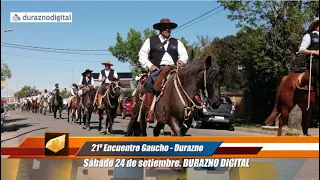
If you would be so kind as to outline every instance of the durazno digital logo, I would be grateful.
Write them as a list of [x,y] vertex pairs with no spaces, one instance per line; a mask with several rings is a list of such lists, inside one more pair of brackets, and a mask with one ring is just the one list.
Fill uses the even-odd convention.
[[20,21],[21,19],[16,13],[12,18],[13,21]]

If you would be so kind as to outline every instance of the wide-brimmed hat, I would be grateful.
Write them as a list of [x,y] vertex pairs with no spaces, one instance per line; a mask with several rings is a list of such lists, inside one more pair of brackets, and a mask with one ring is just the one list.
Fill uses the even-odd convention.
[[76,88],[78,87],[77,84],[73,83],[72,86]]
[[81,74],[84,75],[88,73],[92,73],[93,71],[89,69],[87,69]]
[[104,62],[100,64],[104,65],[108,65],[113,66],[113,64],[108,60],[107,60]]
[[315,26],[318,22],[319,24],[319,18],[317,18],[313,20],[309,26],[308,29],[309,32],[314,31]]
[[177,24],[170,21],[170,19],[166,18],[162,19],[161,19],[159,23],[154,24],[153,27],[154,29],[161,30],[163,26],[167,26],[172,29],[176,28],[178,26]]

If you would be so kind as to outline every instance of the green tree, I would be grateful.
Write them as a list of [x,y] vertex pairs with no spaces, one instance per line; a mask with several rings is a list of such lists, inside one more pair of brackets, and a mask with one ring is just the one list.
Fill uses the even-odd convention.
[[[32,94],[33,90],[33,87],[29,86],[24,86],[19,90],[21,91],[16,92],[14,95],[14,97],[18,97],[21,98],[26,97]],[[35,92],[37,93],[39,92],[36,88]]]
[[4,80],[9,79],[13,76],[12,75],[11,71],[9,67],[6,63],[3,62],[5,61],[1,60],[1,81],[6,81]]
[[224,7],[230,11],[229,19],[238,21],[237,25],[241,30],[238,34],[237,49],[232,53],[244,66],[244,71],[247,81],[246,86],[253,96],[253,105],[254,109],[253,119],[257,122],[262,122],[269,114],[273,106],[276,89],[281,76],[293,71],[301,71],[306,59],[300,57],[295,54],[297,50],[303,34],[306,22],[310,22],[313,18],[318,9],[319,1],[219,1]]
[[127,38],[125,41],[124,38],[119,34],[121,33],[117,33],[116,40],[117,41],[115,45],[114,46],[110,46],[108,49],[112,54],[114,56],[121,62],[128,62],[130,65],[134,76],[138,74],[140,71],[140,66],[141,66],[138,60],[138,55],[139,51],[143,44],[145,40],[151,36],[155,35],[157,34],[155,30],[153,30],[147,29],[142,32],[144,33],[139,32],[132,28],[128,31]]

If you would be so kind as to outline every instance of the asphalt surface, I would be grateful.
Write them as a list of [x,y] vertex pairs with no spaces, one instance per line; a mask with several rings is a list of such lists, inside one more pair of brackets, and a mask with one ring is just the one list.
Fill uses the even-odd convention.
[[[43,136],[45,132],[69,132],[69,136],[107,136],[97,130],[98,124],[98,115],[93,115],[91,129],[90,131],[80,128],[78,124],[70,123],[67,122],[67,115],[64,111],[63,116],[64,119],[54,119],[52,115],[44,116],[41,114],[26,113],[18,110],[16,111],[9,111],[10,118],[6,120],[1,137],[1,143],[2,147],[11,147],[18,146],[21,141],[28,136]],[[258,172],[259,178],[256,177],[251,179],[265,179],[266,175],[263,173],[273,174],[275,178],[270,178],[267,180],[301,180],[319,180],[319,159],[251,159],[251,162],[263,162],[268,165],[262,167],[266,168],[262,174],[262,172]],[[16,179],[31,180],[38,180],[53,179],[46,177],[53,176],[52,172],[58,172],[62,171],[59,164],[66,160],[50,160],[42,159],[38,161],[40,167],[34,168],[36,160],[30,159],[28,160],[20,160]],[[98,168],[84,169],[81,165],[81,160],[69,160],[74,164],[72,167],[72,178],[67,178],[72,180],[91,179],[112,179],[112,175],[108,175],[109,170],[105,168]],[[265,134],[237,131],[232,131],[213,129],[190,129],[187,134],[193,136],[266,136]],[[188,169],[188,180],[196,179],[197,180],[213,180],[217,179],[222,180],[232,180],[230,173],[226,172],[215,174],[209,174],[204,171],[196,171],[193,169]],[[123,119],[115,119],[114,130],[115,136],[123,136],[130,118]],[[165,135],[170,135],[170,129],[167,125],[165,128]],[[152,136],[152,128],[147,129],[148,136]],[[146,177],[143,180],[156,179],[158,178]],[[64,179],[55,177],[54,179]],[[271,170],[273,166],[275,169]]]

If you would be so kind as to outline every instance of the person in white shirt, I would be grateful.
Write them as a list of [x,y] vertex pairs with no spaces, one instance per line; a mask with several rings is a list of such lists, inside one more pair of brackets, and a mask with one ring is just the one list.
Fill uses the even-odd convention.
[[87,69],[86,71],[81,74],[82,75],[80,79],[79,84],[80,90],[78,92],[78,96],[81,98],[83,94],[83,90],[82,88],[86,87],[93,88],[94,86],[94,81],[93,77],[91,77],[92,70]]
[[71,96],[69,98],[68,103],[68,107],[70,107],[72,99],[73,100],[76,96],[77,98],[78,88],[77,84],[73,83],[75,84],[72,84],[70,91]]
[[304,35],[304,36],[299,49],[299,53],[306,55],[309,57],[312,55],[313,56],[312,61],[312,66],[307,68],[306,74],[309,74],[309,70],[311,69],[312,76],[313,76],[315,81],[314,82],[315,87],[317,87],[317,84],[319,84],[319,39],[319,18],[317,18],[313,20],[313,22],[309,25],[308,32],[308,33]]
[[108,60],[102,63],[101,64],[105,66],[105,68],[101,70],[100,74],[99,75],[99,81],[102,82],[98,90],[97,91],[94,102],[96,108],[101,109],[101,104],[103,96],[106,90],[110,83],[110,82],[114,81],[118,81],[119,79],[117,72],[113,69],[110,67],[114,65],[109,61]]
[[187,51],[182,42],[179,40],[171,37],[171,30],[177,27],[178,25],[170,21],[170,19],[161,19],[160,22],[153,25],[153,28],[160,31],[160,34],[149,38],[145,41],[139,52],[139,61],[141,65],[145,68],[149,69],[150,73],[149,77],[145,80],[145,106],[149,112],[146,119],[150,124],[154,122],[153,112],[150,111],[150,108],[153,101],[155,91],[154,88],[154,83],[162,69],[166,66],[176,66],[181,67],[187,63],[188,57]]

